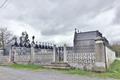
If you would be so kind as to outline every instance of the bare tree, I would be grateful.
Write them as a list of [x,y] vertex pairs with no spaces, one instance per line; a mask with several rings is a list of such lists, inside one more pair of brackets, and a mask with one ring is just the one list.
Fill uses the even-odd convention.
[[0,47],[4,49],[5,49],[5,44],[6,46],[8,42],[12,37],[12,33],[6,28],[1,27],[0,30]]

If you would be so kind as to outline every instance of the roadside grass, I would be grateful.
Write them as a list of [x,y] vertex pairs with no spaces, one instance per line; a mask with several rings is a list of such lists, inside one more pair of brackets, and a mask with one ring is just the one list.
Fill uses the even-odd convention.
[[[100,73],[96,72],[86,71],[79,69],[72,69],[66,70],[62,70],[63,71],[66,73],[76,75],[82,75],[91,77],[95,77],[106,78],[111,78],[120,79],[120,60],[115,60],[113,64],[111,64],[110,68],[106,71],[108,72]],[[60,71],[61,71],[61,70],[60,70]]]
[[109,78],[120,79],[120,60],[116,60],[112,63],[114,64],[111,64],[110,68],[106,71],[108,72],[102,72],[104,73],[100,72],[102,73],[98,72],[86,71],[79,69],[74,68],[72,69],[56,69],[54,70],[60,71],[66,74],[77,75],[81,75],[79,76],[83,75],[82,76],[94,77],[105,78]]
[[9,65],[9,67],[17,69],[26,70],[35,70],[33,71],[37,70],[35,71],[39,70],[43,70],[44,68],[43,67],[39,65],[29,64],[11,64],[13,65]]
[[8,65],[11,67],[16,69],[29,70],[39,71],[44,70],[52,70],[59,71],[66,74],[79,75],[92,77],[107,78],[111,78],[120,79],[120,60],[115,60],[113,64],[111,64],[110,68],[106,71],[108,72],[100,73],[96,72],[86,71],[79,69],[74,69],[76,68],[70,69],[51,69],[45,68],[39,65],[29,64],[26,65],[22,64],[16,64]]

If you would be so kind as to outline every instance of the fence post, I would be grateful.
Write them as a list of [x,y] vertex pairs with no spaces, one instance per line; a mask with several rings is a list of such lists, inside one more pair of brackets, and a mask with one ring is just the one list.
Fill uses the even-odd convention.
[[64,62],[67,62],[67,55],[66,48],[66,44],[64,44],[64,59],[63,57]]
[[16,58],[15,60],[16,56],[16,48],[15,47],[11,47],[10,51],[9,52],[9,63],[15,63],[15,62]]
[[101,37],[97,37],[95,41],[95,58],[96,58],[94,67],[94,71],[105,72],[106,70],[106,57],[105,48],[104,39]]
[[31,56],[30,60],[31,58],[30,62],[33,64],[35,61],[35,53],[34,48],[35,47],[31,46],[31,54],[30,58]]
[[9,61],[7,62],[11,63],[12,51],[12,47],[9,51]]
[[56,62],[56,45],[54,45],[53,48],[53,62]]

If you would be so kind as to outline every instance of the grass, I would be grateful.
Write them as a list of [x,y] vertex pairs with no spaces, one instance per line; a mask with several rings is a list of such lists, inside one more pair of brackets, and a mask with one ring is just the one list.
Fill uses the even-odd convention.
[[57,71],[61,71],[67,74],[78,75],[86,76],[93,77],[105,78],[109,78],[120,79],[120,60],[115,60],[113,64],[111,64],[110,68],[106,71],[108,72],[100,73],[95,72],[80,70],[82,69],[56,69]]
[[115,60],[113,64],[111,65],[106,74],[110,77],[115,78],[116,78],[120,79],[120,60]]
[[[88,71],[86,71],[78,69],[53,69],[59,71],[60,71],[67,74],[78,75],[86,76],[93,77],[107,78],[111,78],[120,79],[120,60],[115,60],[114,62],[107,71],[108,72],[103,73],[99,73]],[[18,69],[32,70],[36,70],[37,71],[45,69],[45,68],[42,67],[42,66],[30,64],[26,65],[20,64],[14,64],[10,65],[10,67]],[[51,69],[47,69],[45,70],[49,70]]]
[[81,70],[79,69],[74,69],[66,70],[62,70],[65,71],[67,73],[71,74],[82,75],[91,77],[95,77],[106,78],[111,78],[120,79],[120,60],[115,60],[113,64],[111,64],[110,68],[106,71],[108,72],[100,73],[94,72]]
[[13,64],[8,66],[16,69],[27,70],[38,70],[45,69],[43,67],[39,65],[27,64],[28,65],[24,64]]

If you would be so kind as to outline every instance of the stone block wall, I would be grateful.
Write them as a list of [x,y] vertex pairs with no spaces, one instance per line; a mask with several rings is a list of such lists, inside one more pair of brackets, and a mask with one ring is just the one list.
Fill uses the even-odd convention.
[[67,61],[67,63],[71,66],[73,67],[82,69],[87,70],[93,70],[95,61],[95,49],[94,45],[78,45],[79,50],[78,48],[76,52],[75,49],[76,51],[76,47],[74,50],[74,48],[70,50],[67,50],[66,53],[67,57],[66,55]]
[[73,67],[80,68],[81,69],[92,70],[93,69],[93,65],[95,61],[95,53],[68,53],[67,56],[67,62]]
[[108,48],[109,44],[106,44],[104,38],[102,37],[98,37],[96,38],[95,51],[95,56],[96,58],[94,66],[94,71],[104,72],[109,68],[110,64],[112,64],[116,58],[115,53],[115,51],[112,51],[109,47]]
[[66,53],[67,56],[66,57],[67,61],[72,67],[76,67],[77,68],[89,70],[101,72],[105,72],[107,69],[108,67],[109,69],[110,64],[112,64],[116,58],[115,56],[115,52],[110,49],[104,42],[104,39],[100,37],[98,37],[95,41],[95,46],[91,48],[90,46],[87,46],[87,48],[85,47],[80,48],[79,47],[80,51],[79,53],[75,53],[74,50],[67,50]]
[[[100,38],[98,38],[93,42],[95,42],[94,44],[96,45],[91,45],[91,44],[88,46],[78,46],[80,50],[79,50],[80,52],[79,53],[74,51],[74,48],[70,48],[69,46],[69,50],[65,44],[64,46],[64,50],[62,52],[63,56],[63,61],[73,67],[82,69],[94,71],[98,71],[103,72],[101,71],[106,71],[110,64],[116,59],[115,54],[115,52],[113,51],[105,44],[103,39],[99,37]],[[0,50],[0,64],[4,63],[8,63],[13,58],[14,58],[14,62],[18,63],[19,64],[26,64],[30,63],[44,65],[48,65],[52,63],[52,62],[56,62],[59,63],[60,61],[58,59],[59,55],[56,55],[61,52],[56,50],[56,46],[54,46],[53,49],[39,49],[20,47],[16,47],[12,48],[12,49],[9,54],[9,56],[3,56],[3,50]]]
[[31,55],[15,55],[14,58],[14,62],[20,64],[18,63],[22,64],[25,64],[30,63],[31,59]]
[[9,56],[7,56],[3,55],[3,51],[4,52],[1,48],[0,50],[0,64],[7,64],[9,61]]
[[34,59],[34,63],[37,64],[48,65],[52,63],[53,61],[53,50],[42,50],[40,51],[35,51]]
[[[23,52],[21,49],[22,48],[15,48],[15,53],[13,57],[14,57],[14,62],[20,64],[29,64],[27,63],[39,64],[44,65],[51,64],[53,60],[53,50],[45,49],[34,49],[33,47],[33,50],[29,48],[24,48]],[[11,57],[12,59],[12,56]]]
[[116,59],[115,52],[110,49],[110,48],[106,46],[105,48],[106,52],[105,51],[106,55],[106,59],[107,67],[109,67],[114,61]]
[[3,55],[3,51],[4,53],[3,49],[0,49],[0,56]]
[[0,64],[8,64],[9,62],[9,56],[0,56]]

